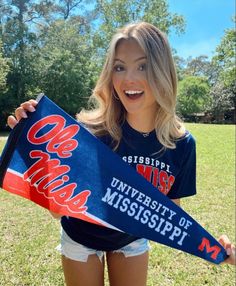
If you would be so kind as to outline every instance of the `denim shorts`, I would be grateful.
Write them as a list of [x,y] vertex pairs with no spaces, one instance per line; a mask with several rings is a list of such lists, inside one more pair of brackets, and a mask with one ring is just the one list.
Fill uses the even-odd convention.
[[[96,254],[99,258],[101,262],[105,252],[106,251],[102,251],[90,248],[76,242],[69,237],[63,229],[62,228],[61,235],[61,241],[60,245],[58,245],[56,249],[63,255],[68,258],[73,260],[83,262],[87,262],[88,256],[91,255]],[[119,249],[112,251],[114,253],[123,253],[125,257],[130,257],[140,255],[144,253],[150,249],[150,245],[148,240],[146,239],[141,238]]]

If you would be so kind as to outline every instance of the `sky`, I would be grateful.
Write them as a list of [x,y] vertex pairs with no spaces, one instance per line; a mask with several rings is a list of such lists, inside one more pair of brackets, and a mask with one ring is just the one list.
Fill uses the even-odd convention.
[[194,58],[201,55],[206,55],[211,58],[217,45],[219,45],[221,39],[226,29],[234,27],[234,23],[231,19],[235,13],[235,0],[168,0],[170,12],[180,14],[184,16],[186,23],[185,33],[178,36],[173,33],[169,35],[169,39],[171,46],[177,50],[177,54],[185,59],[190,56]]

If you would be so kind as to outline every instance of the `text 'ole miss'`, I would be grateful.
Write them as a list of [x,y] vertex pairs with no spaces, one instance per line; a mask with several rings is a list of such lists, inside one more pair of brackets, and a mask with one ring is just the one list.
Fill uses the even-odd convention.
[[[77,184],[74,182],[66,184],[70,179],[68,173],[70,170],[70,166],[61,164],[60,158],[68,158],[72,156],[72,152],[78,145],[78,141],[72,138],[79,132],[80,126],[75,124],[65,127],[65,119],[58,115],[50,115],[36,122],[29,130],[27,134],[27,138],[30,143],[34,145],[39,145],[47,143],[46,147],[47,153],[40,150],[32,150],[29,156],[33,159],[37,159],[37,161],[29,167],[29,169],[24,172],[23,179],[29,181],[31,186],[34,185],[39,193],[50,199],[54,199],[55,203],[61,206],[67,206],[70,211],[76,213],[83,212],[87,210],[86,204],[87,200],[91,193],[89,190],[84,190],[76,194]],[[50,154],[55,153],[58,157],[58,159],[52,159],[49,154]],[[40,136],[40,131],[46,130],[46,126],[49,130]]]

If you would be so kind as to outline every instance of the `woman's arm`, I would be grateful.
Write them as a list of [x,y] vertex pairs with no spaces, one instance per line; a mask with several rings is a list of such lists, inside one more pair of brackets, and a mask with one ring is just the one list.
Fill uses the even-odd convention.
[[53,218],[58,219],[60,219],[62,216],[63,215],[50,211],[49,211]]

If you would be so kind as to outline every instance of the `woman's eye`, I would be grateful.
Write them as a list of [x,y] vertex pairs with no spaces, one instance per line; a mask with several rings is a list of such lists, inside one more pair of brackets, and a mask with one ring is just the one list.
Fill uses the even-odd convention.
[[119,72],[123,71],[124,69],[124,67],[119,65],[115,66],[114,67],[114,71]]
[[138,70],[143,71],[147,70],[146,69],[146,64],[141,64],[140,66],[139,64]]

